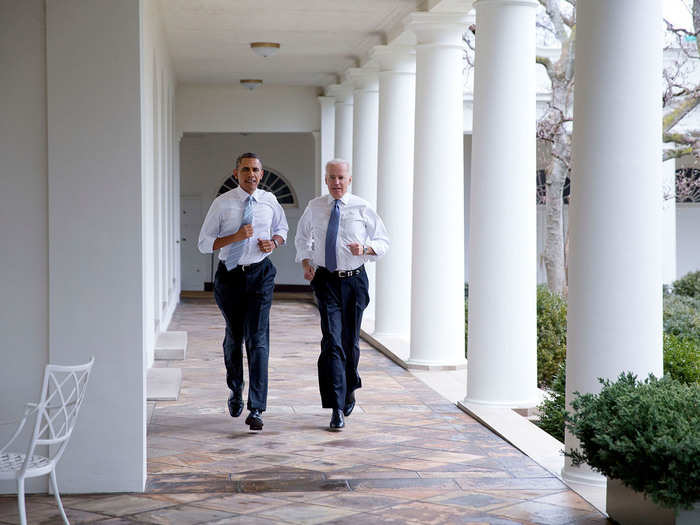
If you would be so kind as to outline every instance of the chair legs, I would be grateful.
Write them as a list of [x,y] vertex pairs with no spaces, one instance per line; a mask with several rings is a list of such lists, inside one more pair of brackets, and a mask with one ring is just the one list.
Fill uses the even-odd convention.
[[55,498],[61,515],[65,525],[70,525],[67,517],[64,510],[60,496],[56,477],[55,470],[51,470],[50,477]]
[[18,489],[17,493],[18,503],[18,509],[20,521],[20,525],[27,525],[26,515],[25,502],[25,497],[24,478],[17,478],[17,485]]

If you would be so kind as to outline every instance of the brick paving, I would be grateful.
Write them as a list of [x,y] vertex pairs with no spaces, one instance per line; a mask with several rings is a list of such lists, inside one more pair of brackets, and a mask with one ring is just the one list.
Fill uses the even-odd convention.
[[[357,405],[341,433],[327,431],[331,411],[320,408],[316,371],[320,334],[318,314],[312,303],[278,300],[272,304],[271,329],[270,385],[264,431],[253,434],[244,423],[246,413],[233,420],[226,410],[227,392],[221,347],[224,324],[214,303],[198,301],[180,303],[170,328],[189,332],[188,356],[185,361],[157,362],[155,366],[173,366],[183,368],[183,385],[179,401],[149,403],[148,450],[148,480],[145,494],[69,495],[63,499],[71,522],[183,524],[215,523],[276,524],[364,524],[389,523],[456,524],[605,524],[604,516],[542,468],[411,375],[363,343],[360,370],[364,387],[357,391]],[[28,499],[29,523],[61,523],[52,497],[31,495]],[[0,523],[18,523],[14,497],[0,497]]]

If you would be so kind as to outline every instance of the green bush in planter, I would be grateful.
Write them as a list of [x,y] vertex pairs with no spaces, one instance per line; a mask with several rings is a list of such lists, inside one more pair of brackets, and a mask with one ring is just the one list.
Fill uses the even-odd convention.
[[632,373],[622,373],[616,381],[600,380],[603,386],[599,394],[577,394],[572,404],[574,413],[568,417],[567,427],[580,441],[580,449],[569,454],[575,464],[586,463],[609,478],[616,478],[632,489],[645,494],[658,504],[670,508],[689,508],[700,499],[700,384],[683,384],[667,376],[659,380],[651,375],[642,383]]
[[664,334],[664,373],[681,382],[688,384],[700,382],[700,341],[689,338],[683,338],[670,334]]
[[545,285],[539,285],[537,291],[537,374],[538,386],[550,388],[561,363],[565,362],[567,338],[567,301],[559,295],[551,292]]
[[676,294],[700,299],[700,271],[696,271],[687,274],[673,283],[673,290]]

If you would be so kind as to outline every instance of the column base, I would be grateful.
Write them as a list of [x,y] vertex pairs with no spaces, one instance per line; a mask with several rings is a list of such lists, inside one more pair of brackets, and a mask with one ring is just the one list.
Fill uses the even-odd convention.
[[599,488],[605,488],[607,485],[607,477],[592,471],[583,470],[579,468],[566,465],[561,470],[562,479],[567,483],[582,485]]
[[466,359],[453,362],[443,362],[424,360],[418,360],[409,358],[406,362],[406,368],[410,370],[414,370],[437,371],[441,370],[446,371],[463,370],[467,368],[467,363]]
[[496,400],[474,399],[467,396],[462,403],[471,404],[497,408],[512,408],[510,409],[533,408],[540,404],[542,401],[541,397],[535,395],[534,397],[515,400]]

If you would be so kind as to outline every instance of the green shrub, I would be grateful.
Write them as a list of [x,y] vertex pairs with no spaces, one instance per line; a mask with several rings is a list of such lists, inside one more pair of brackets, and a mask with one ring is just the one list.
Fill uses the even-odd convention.
[[673,290],[675,294],[700,299],[700,271],[696,271],[687,274],[673,283]]
[[551,389],[547,391],[548,397],[537,407],[540,415],[536,424],[545,431],[559,441],[564,442],[565,436],[565,417],[566,413],[565,396],[565,381],[566,375],[564,362],[562,362],[554,376]]
[[664,333],[674,335],[683,338],[690,338],[700,340],[700,299],[684,296],[673,293],[664,295],[663,302],[664,302],[663,311],[663,323]]
[[694,339],[686,338],[681,338],[672,334],[664,334],[664,374],[670,375],[674,379],[686,384],[700,383],[700,342]]
[[540,387],[552,388],[554,377],[558,370],[561,363],[565,362],[567,338],[567,304],[565,299],[557,294],[553,293],[544,285],[539,285],[537,291],[537,380]]
[[700,384],[685,385],[668,377],[657,379],[652,376],[640,383],[632,373],[623,374],[614,382],[601,380],[603,387],[599,394],[578,394],[572,404],[574,412],[568,419],[568,429],[579,439],[581,448],[569,454],[575,464],[586,463],[609,478],[616,478],[635,491],[644,493],[658,504],[672,508],[687,508],[700,499]]

